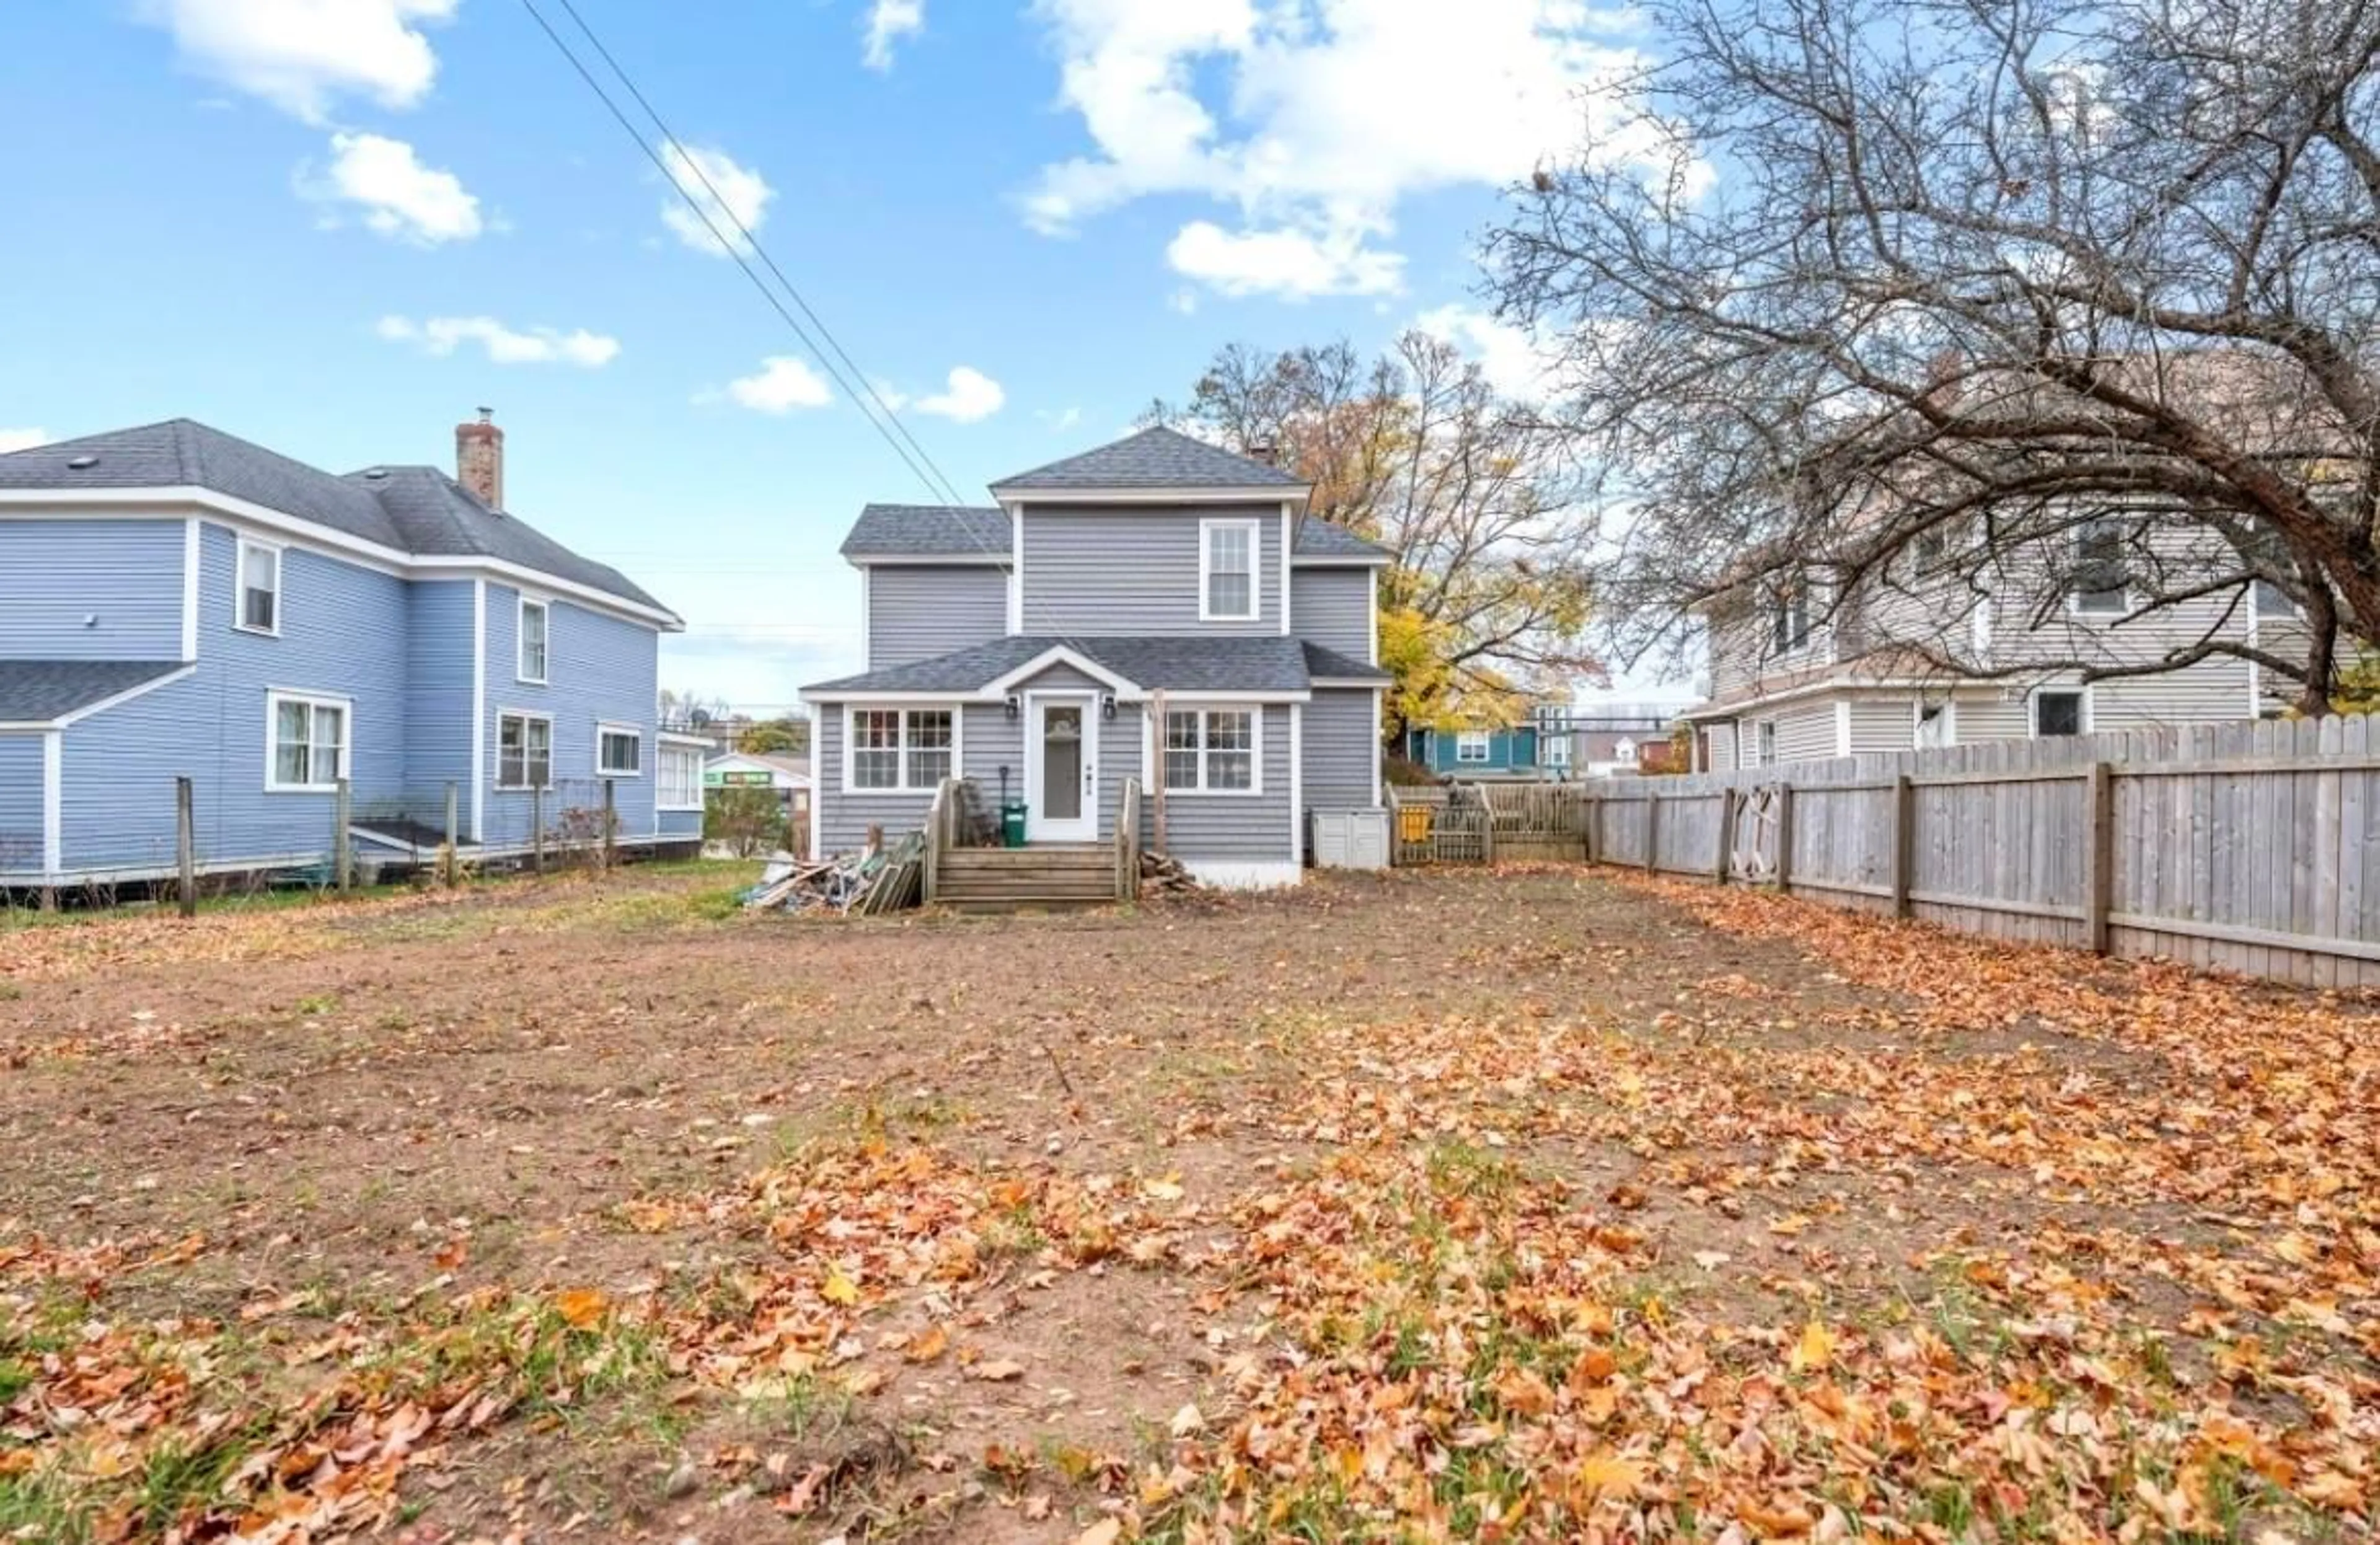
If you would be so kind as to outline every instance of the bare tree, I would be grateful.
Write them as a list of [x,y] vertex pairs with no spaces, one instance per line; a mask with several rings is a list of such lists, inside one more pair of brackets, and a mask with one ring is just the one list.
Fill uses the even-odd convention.
[[[2374,0],[1652,0],[1660,59],[1635,84],[1645,113],[1629,132],[1665,137],[1667,175],[1580,152],[1535,176],[1489,245],[1501,309],[1560,336],[1570,429],[1636,515],[1609,582],[1631,657],[1679,643],[1693,625],[1686,609],[1726,590],[1816,581],[1818,596],[1849,599],[1891,585],[1938,599],[2028,573],[2044,597],[2104,583],[2119,566],[2126,608],[2104,631],[2155,646],[2064,660],[2089,680],[2244,657],[2295,682],[2307,708],[2328,702],[2345,643],[2380,639],[2380,5]],[[2257,587],[2302,618],[2268,638],[2234,625]],[[1945,670],[1990,671],[1945,635],[1929,651]]]
[[1339,525],[1388,547],[1393,561],[1379,581],[1381,663],[1398,677],[1383,722],[1391,741],[1409,724],[1511,720],[1537,694],[1567,695],[1571,677],[1601,673],[1582,642],[1587,615],[1592,527],[1557,434],[1529,411],[1499,396],[1475,364],[1445,342],[1414,331],[1378,358],[1366,358],[1344,341],[1275,354],[1233,345],[1218,353],[1183,409],[1154,404],[1148,419],[1185,423],[1240,451],[1264,447],[1315,486],[1307,517]]

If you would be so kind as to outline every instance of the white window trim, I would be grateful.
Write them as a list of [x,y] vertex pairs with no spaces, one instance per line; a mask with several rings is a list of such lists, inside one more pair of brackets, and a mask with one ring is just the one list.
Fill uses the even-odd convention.
[[[2107,592],[2085,592],[2075,583],[2070,581],[2066,592],[2067,610],[2070,616],[2081,618],[2111,618],[2127,616],[2133,609],[2128,575],[2127,581],[2120,592],[2120,602],[2111,607],[2085,606],[2082,601],[2086,593],[2095,594]],[[2085,522],[2073,528],[2071,545],[2078,569],[2076,578],[2080,578],[2079,567],[2085,531],[2095,523],[2117,527],[2120,546],[2122,534],[2120,523],[2110,517],[2095,522]]]
[[[627,723],[598,721],[596,724],[595,759],[597,777],[614,780],[644,777],[646,735],[640,726]],[[603,744],[606,735],[629,736],[634,739],[638,747],[638,766],[632,770],[624,770],[608,767],[604,761]]]
[[[285,613],[285,547],[280,544],[244,535],[236,535],[232,594],[233,607],[232,627],[234,630],[260,637],[280,638]],[[269,628],[253,627],[246,622],[245,596],[247,589],[244,577],[247,556],[251,552],[268,553],[273,558],[273,626]]]
[[[556,786],[553,780],[557,748],[552,731],[552,715],[544,712],[499,707],[493,745],[494,765],[492,786],[500,792],[529,792],[535,789],[550,791]],[[542,785],[527,783],[508,784],[503,781],[502,724],[507,718],[541,722],[548,727],[547,781]],[[524,760],[523,778],[527,777],[526,736],[524,733]]]
[[1918,750],[1949,748],[1957,746],[1957,703],[1955,699],[1948,699],[1940,704],[1937,718],[1943,726],[1943,738],[1932,747],[1923,745],[1919,738],[1924,729],[1925,702],[1922,695],[1912,700],[1912,748]]
[[[1456,732],[1455,765],[1484,765],[1492,761],[1492,732],[1482,730],[1464,730]],[[1468,754],[1475,748],[1477,755]]]
[[1540,765],[1566,769],[1572,765],[1572,738],[1569,731],[1539,727]]
[[352,700],[343,696],[315,692],[273,688],[266,690],[264,792],[270,794],[316,794],[335,793],[337,782],[281,783],[278,772],[276,735],[280,707],[286,703],[302,703],[309,707],[309,744],[311,748],[311,710],[321,707],[335,708],[341,712],[342,736],[340,748],[342,765],[349,770],[350,783],[355,744],[355,722]]
[[[1265,714],[1264,704],[1202,700],[1166,703],[1166,715],[1195,712],[1199,715],[1198,780],[1195,785],[1183,785],[1166,778],[1167,797],[1180,795],[1206,798],[1259,797],[1264,793],[1264,753]],[[1250,724],[1250,787],[1231,789],[1206,787],[1209,750],[1207,715],[1218,712],[1248,714]],[[1167,727],[1160,716],[1152,714],[1157,755],[1167,755]]]
[[[523,594],[517,598],[516,623],[516,680],[522,684],[544,686],[550,684],[552,644],[552,605],[549,600]],[[531,675],[527,673],[525,656],[526,630],[526,614],[531,608],[540,611],[543,619],[542,639],[543,667],[540,675]]]
[[[1261,518],[1253,517],[1204,517],[1199,520],[1198,615],[1200,622],[1256,622],[1262,616]],[[1219,529],[1238,528],[1246,533],[1248,548],[1249,611],[1240,614],[1219,614],[1210,610],[1211,582],[1212,533]]]
[[[701,811],[705,809],[705,757],[701,747],[663,739],[655,748],[656,810],[666,812]],[[692,768],[692,794],[690,801],[673,801],[663,796],[670,781],[663,773],[662,762],[670,757],[690,760]]]
[[2026,702],[2029,738],[2072,738],[2066,736],[2043,736],[2038,725],[2038,702],[2044,693],[2071,694],[2080,697],[2079,721],[2076,736],[2095,734],[2095,710],[2094,688],[2088,684],[2069,685],[2050,683],[2036,687],[2028,693]]
[[[929,702],[887,701],[854,701],[844,706],[841,782],[842,792],[856,796],[886,796],[935,793],[936,785],[910,784],[910,722],[912,713],[947,712],[951,719],[951,777],[964,776],[963,742],[965,716],[963,704],[957,700]],[[856,768],[856,719],[862,712],[884,712],[899,713],[897,784],[860,787],[853,781]]]

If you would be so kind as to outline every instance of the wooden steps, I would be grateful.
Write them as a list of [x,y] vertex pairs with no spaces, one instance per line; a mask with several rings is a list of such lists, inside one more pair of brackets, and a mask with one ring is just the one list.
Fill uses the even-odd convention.
[[938,859],[935,901],[957,909],[988,911],[1038,907],[1084,907],[1109,905],[1117,900],[1117,859],[1112,846],[1102,844],[1034,845],[1022,848],[956,848],[944,851]]

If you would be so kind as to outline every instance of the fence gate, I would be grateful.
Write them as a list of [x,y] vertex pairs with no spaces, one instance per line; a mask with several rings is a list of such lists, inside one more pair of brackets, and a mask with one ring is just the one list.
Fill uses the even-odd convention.
[[1729,834],[1729,878],[1734,882],[1755,884],[1774,882],[1777,875],[1777,858],[1782,785],[1763,785],[1738,792],[1733,808],[1733,828]]

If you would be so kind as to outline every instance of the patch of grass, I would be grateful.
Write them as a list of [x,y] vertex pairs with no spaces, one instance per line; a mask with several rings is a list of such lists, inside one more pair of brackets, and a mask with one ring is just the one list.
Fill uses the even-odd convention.
[[23,989],[20,984],[0,979],[0,1002],[11,1002],[20,999],[23,995]]
[[340,1001],[337,995],[325,993],[308,996],[299,1000],[295,1006],[295,1012],[302,1016],[319,1016],[336,1011]]
[[748,1402],[747,1409],[754,1420],[768,1429],[798,1441],[834,1432],[848,1423],[855,1408],[855,1399],[844,1387],[805,1373],[786,1379],[779,1389]]

